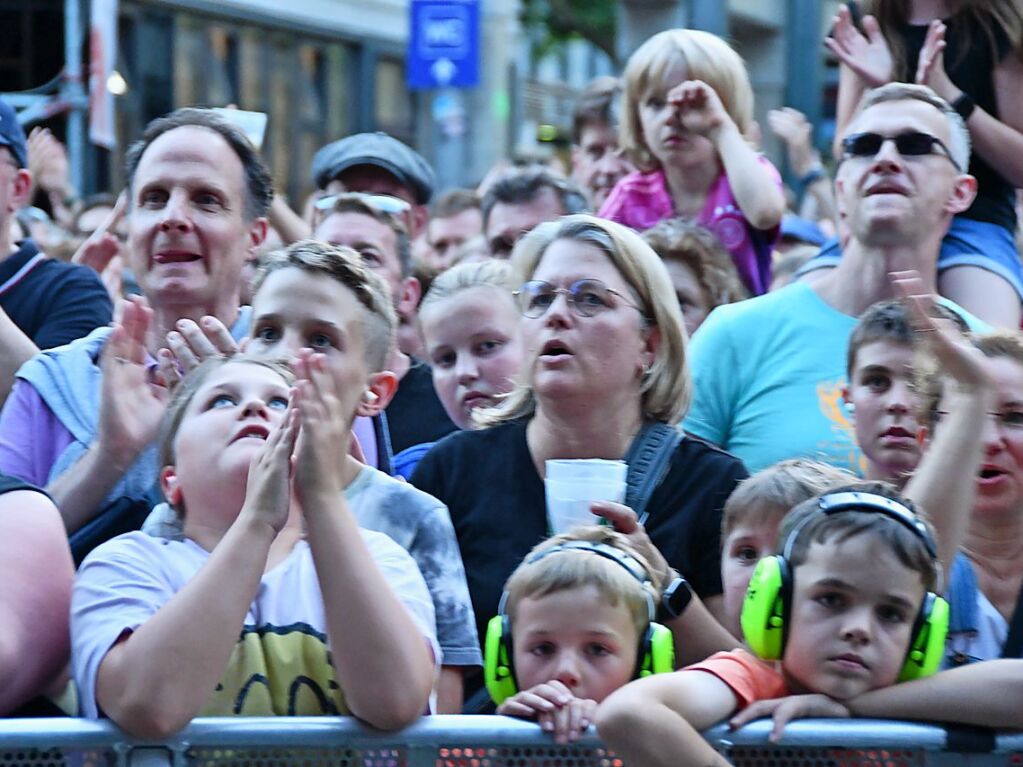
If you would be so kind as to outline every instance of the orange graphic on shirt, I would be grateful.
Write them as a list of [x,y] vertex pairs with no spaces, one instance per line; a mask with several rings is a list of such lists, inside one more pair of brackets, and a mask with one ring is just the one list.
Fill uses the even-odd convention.
[[816,388],[820,410],[831,425],[833,440],[830,444],[820,444],[821,452],[828,457],[826,462],[838,465],[864,477],[866,470],[866,459],[858,448],[854,425],[842,405],[842,391],[845,385],[845,379],[819,382]]

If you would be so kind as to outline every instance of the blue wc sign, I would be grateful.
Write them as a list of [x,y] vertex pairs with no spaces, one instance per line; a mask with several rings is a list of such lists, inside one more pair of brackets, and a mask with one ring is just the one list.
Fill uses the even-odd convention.
[[410,31],[407,55],[407,85],[413,89],[425,89],[451,87],[464,88],[476,86],[479,82],[479,57],[480,23],[479,0],[410,0]]

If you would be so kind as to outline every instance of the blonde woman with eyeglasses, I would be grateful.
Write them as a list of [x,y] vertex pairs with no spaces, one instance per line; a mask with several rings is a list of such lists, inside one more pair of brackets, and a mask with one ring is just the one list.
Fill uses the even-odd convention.
[[[525,350],[518,387],[496,407],[475,418],[489,428],[449,435],[423,458],[412,477],[413,483],[448,504],[459,540],[481,637],[491,616],[497,614],[502,585],[532,546],[549,534],[544,491],[545,461],[552,459],[595,458],[630,462],[630,483],[648,476],[652,492],[629,491],[625,499],[640,509],[604,502],[593,502],[590,511],[659,550],[661,589],[674,582],[672,568],[689,582],[675,585],[674,609],[688,621],[699,615],[698,627],[679,646],[681,662],[688,662],[734,640],[712,623],[702,607],[686,610],[694,591],[714,614],[721,610],[720,533],[722,504],[746,471],[739,459],[675,430],[691,398],[683,321],[669,276],[661,260],[637,234],[623,226],[583,214],[540,225],[518,242],[511,257]],[[665,457],[661,467],[639,461],[636,454]]]

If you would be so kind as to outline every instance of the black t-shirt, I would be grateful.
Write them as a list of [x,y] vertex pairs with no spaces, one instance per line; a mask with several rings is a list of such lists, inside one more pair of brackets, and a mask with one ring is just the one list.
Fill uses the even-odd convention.
[[431,368],[421,361],[413,360],[412,365],[400,382],[395,396],[385,410],[392,452],[396,454],[413,445],[434,442],[456,430],[456,426],[448,416],[436,394],[433,384]]
[[112,301],[96,272],[89,267],[62,262],[47,258],[40,253],[31,239],[21,241],[19,249],[0,263],[0,305],[19,329],[41,349],[48,349],[71,342],[110,322],[112,315]]
[[[531,548],[548,535],[544,483],[536,471],[527,444],[525,419],[479,431],[462,431],[446,437],[421,459],[410,481],[448,506],[459,543],[481,641],[489,618],[495,615],[505,582]],[[688,436],[679,443],[666,476],[649,500],[646,528],[652,540],[672,566],[683,574],[702,598],[722,593],[720,574],[720,535],[723,504],[738,482],[749,475],[739,458]]]
[[[946,21],[946,46],[943,58],[946,71],[953,83],[982,109],[997,119],[999,115],[995,91],[993,72],[996,62],[1000,62],[1012,52],[1011,42],[1005,32],[992,21],[990,33],[975,20],[971,13],[957,13]],[[964,218],[996,224],[1014,233],[1016,227],[1014,187],[996,170],[973,150],[968,172],[978,179],[978,193],[971,207],[962,214]],[[904,81],[914,82],[920,55],[929,25],[915,25],[903,23],[896,29],[905,44]],[[863,10],[856,0],[849,0],[848,4],[858,25]]]

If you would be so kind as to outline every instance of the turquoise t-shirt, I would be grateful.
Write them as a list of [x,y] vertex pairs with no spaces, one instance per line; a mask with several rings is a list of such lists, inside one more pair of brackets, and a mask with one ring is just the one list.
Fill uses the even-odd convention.
[[[862,475],[867,467],[856,442],[854,427],[840,394],[846,382],[846,349],[857,318],[839,312],[823,301],[806,283],[798,282],[772,293],[715,309],[696,333],[689,348],[689,360],[694,382],[694,402],[683,424],[687,432],[720,446],[742,459],[751,473],[789,458],[803,457],[819,460]],[[988,330],[987,326],[950,302],[943,302],[963,317],[973,330]]]

